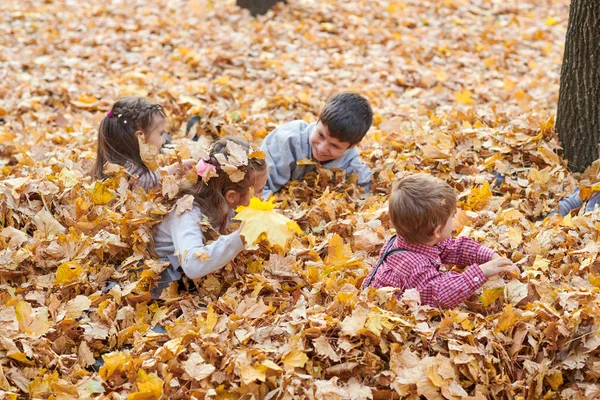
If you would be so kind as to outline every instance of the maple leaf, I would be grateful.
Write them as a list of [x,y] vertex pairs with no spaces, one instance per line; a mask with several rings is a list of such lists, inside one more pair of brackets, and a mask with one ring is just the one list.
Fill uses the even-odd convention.
[[216,369],[213,365],[207,364],[201,356],[197,353],[192,353],[188,359],[183,364],[185,370],[188,375],[193,379],[199,381],[211,375]]
[[482,294],[480,298],[483,306],[487,307],[488,306],[494,303],[498,298],[504,294],[504,287],[500,286],[501,287],[495,287],[491,288],[487,287],[484,287]]
[[313,341],[315,346],[315,350],[318,355],[327,357],[333,361],[336,362],[340,361],[341,357],[336,353],[326,337],[321,336],[314,340]]
[[502,313],[498,319],[497,326],[496,324],[495,332],[502,332],[507,330],[514,326],[515,323],[519,320],[519,316],[516,314],[512,305],[508,303],[504,308]]
[[72,262],[67,262],[60,265],[59,266],[56,273],[56,277],[54,281],[54,285],[61,285],[75,281],[76,281],[83,272],[83,269],[78,261],[70,261]]
[[127,396],[127,400],[159,400],[163,394],[164,381],[155,374],[153,373],[148,374],[142,368],[138,372],[136,380],[136,385],[139,391],[131,393]]
[[66,231],[65,227],[60,224],[48,210],[42,209],[33,217],[33,221],[38,231],[42,234],[44,238],[53,239],[57,235],[65,232]]
[[109,189],[104,186],[102,182],[96,181],[95,185],[90,191],[91,195],[91,199],[94,204],[101,205],[107,204],[113,200],[115,196]]
[[19,301],[15,306],[15,311],[20,330],[33,336],[38,337],[47,333],[50,328],[50,324],[48,321],[48,307],[42,307],[33,309],[29,303],[25,301]]
[[183,214],[185,211],[190,210],[193,208],[194,202],[194,198],[193,196],[188,194],[189,195],[185,195],[176,201],[176,214],[179,215]]
[[353,311],[352,315],[345,318],[340,325],[342,329],[342,334],[350,336],[357,336],[360,330],[364,328],[366,322],[369,315],[369,310],[363,307],[358,307]]
[[78,295],[67,303],[66,312],[66,318],[75,319],[80,317],[84,311],[89,309],[92,303],[90,299],[86,296],[82,295]]
[[277,245],[284,248],[288,240],[292,238],[294,234],[301,234],[302,230],[297,223],[278,213],[274,210],[275,206],[273,196],[267,202],[255,197],[250,200],[249,206],[241,206],[236,209],[237,214],[233,219],[245,222],[241,232],[248,243],[254,244],[259,238],[261,234],[265,234],[268,241],[273,245]]
[[461,91],[456,93],[455,96],[456,101],[460,104],[467,105],[474,105],[475,103],[471,96],[471,92],[467,89],[462,89]]
[[179,189],[179,186],[177,180],[174,176],[169,175],[169,176],[164,177],[162,181],[162,192],[163,196],[168,196],[169,199],[173,199],[178,193]]
[[293,371],[296,367],[300,368],[304,367],[305,364],[309,359],[303,350],[295,348],[282,358],[282,361],[284,365],[284,369],[287,371]]

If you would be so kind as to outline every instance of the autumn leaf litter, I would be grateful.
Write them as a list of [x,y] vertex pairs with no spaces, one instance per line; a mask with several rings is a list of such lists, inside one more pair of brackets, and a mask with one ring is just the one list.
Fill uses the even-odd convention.
[[[0,158],[0,389],[6,398],[107,398],[112,393],[128,399],[189,398],[418,398],[418,394],[430,399],[596,398],[600,392],[599,323],[598,215],[545,218],[562,195],[577,185],[555,152],[558,148],[553,121],[568,3],[456,1],[426,3],[369,1],[328,3],[292,0],[275,14],[255,20],[232,5],[198,1],[135,4],[125,9],[114,5],[23,2],[8,5],[1,11]],[[360,91],[370,99],[376,112],[374,127],[360,147],[363,157],[374,170],[373,193],[365,197],[338,170],[308,175],[305,183],[293,183],[279,195],[282,213],[298,222],[304,233],[292,241],[288,254],[272,253],[264,241],[219,272],[196,282],[197,292],[171,290],[159,301],[150,300],[149,288],[165,265],[151,257],[151,229],[173,206],[179,214],[192,206],[189,196],[173,202],[174,192],[197,178],[183,173],[165,180],[158,194],[128,189],[125,170],[111,167],[109,180],[94,183],[87,175],[94,160],[95,127],[118,95],[150,96],[165,107],[176,142],[160,162],[203,156],[211,136],[235,134],[259,140],[277,125],[299,118],[314,121],[325,98],[340,89]],[[488,283],[481,294],[457,309],[443,311],[418,305],[418,296],[409,290],[399,302],[389,290],[357,290],[391,229],[385,204],[392,180],[411,171],[428,171],[449,181],[458,192],[461,210],[457,218],[460,231],[510,257],[522,269],[519,278]],[[204,135],[198,144],[185,139],[185,123],[193,114],[203,117],[191,133]],[[231,172],[241,160],[235,152]]]

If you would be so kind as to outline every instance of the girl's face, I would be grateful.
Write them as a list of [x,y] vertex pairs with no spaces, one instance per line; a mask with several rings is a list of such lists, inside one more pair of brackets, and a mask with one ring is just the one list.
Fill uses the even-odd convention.
[[239,206],[248,206],[250,202],[251,197],[258,197],[262,196],[263,191],[267,181],[268,175],[268,171],[265,167],[265,170],[257,172],[252,174],[252,178],[253,182],[248,191],[243,195],[240,193],[233,190],[228,191],[225,196],[228,205],[230,209],[235,209]]
[[145,141],[147,145],[153,146],[160,149],[165,142],[163,135],[166,125],[166,121],[164,117],[157,115],[155,115],[149,131],[144,134]]

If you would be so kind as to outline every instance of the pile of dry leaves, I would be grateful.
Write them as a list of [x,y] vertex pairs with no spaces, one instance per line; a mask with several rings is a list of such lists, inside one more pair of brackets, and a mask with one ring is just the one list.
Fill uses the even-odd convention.
[[[7,3],[0,12],[0,393],[6,398],[219,399],[257,398],[382,399],[400,398],[455,399],[592,399],[600,396],[600,271],[598,267],[598,214],[546,218],[561,197],[578,185],[559,156],[553,121],[568,6],[568,0],[319,1],[291,0],[256,21],[228,1],[85,2],[37,0]],[[197,281],[198,290],[189,292],[172,287],[159,301],[152,300],[148,290],[164,266],[152,258],[152,228],[169,209],[169,201],[189,176],[166,179],[159,194],[130,189],[121,170],[102,183],[88,178],[95,154],[95,128],[116,97],[130,94],[146,96],[163,105],[169,114],[175,146],[160,162],[195,156],[212,137],[240,134],[257,142],[276,126],[294,119],[314,120],[327,96],[341,90],[355,90],[368,96],[376,112],[373,129],[360,147],[375,176],[372,194],[364,195],[338,171],[314,173],[284,189],[278,197],[283,213],[297,221],[304,232],[291,242],[289,252],[272,252],[265,242],[245,252],[223,270]],[[409,291],[400,301],[388,290],[357,290],[385,240],[392,232],[385,205],[390,186],[397,177],[411,171],[427,171],[450,182],[460,195],[459,230],[511,258],[522,269],[519,279],[488,282],[482,293],[456,309],[445,311],[419,305]],[[199,145],[185,139],[185,121],[195,114],[203,117],[192,133],[203,136]]]

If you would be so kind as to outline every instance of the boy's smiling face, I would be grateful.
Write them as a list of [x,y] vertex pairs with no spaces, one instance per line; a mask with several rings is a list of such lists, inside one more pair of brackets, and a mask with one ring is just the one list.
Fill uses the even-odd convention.
[[309,139],[313,158],[319,162],[324,163],[339,158],[348,150],[354,146],[347,142],[343,142],[335,138],[330,136],[328,127],[319,121],[311,134]]

